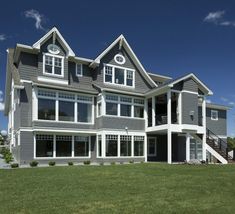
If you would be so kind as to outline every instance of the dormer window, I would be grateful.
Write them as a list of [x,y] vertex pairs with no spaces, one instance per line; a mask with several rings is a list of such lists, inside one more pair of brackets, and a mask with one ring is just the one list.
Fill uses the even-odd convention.
[[134,76],[135,70],[130,69],[121,67],[120,66],[108,65],[104,65],[104,81],[105,83],[109,83],[119,85],[134,87]]
[[78,63],[76,65],[76,76],[80,77],[83,76],[83,65]]
[[64,75],[64,57],[62,56],[57,56],[47,53],[43,55],[43,74],[48,75],[63,77]]

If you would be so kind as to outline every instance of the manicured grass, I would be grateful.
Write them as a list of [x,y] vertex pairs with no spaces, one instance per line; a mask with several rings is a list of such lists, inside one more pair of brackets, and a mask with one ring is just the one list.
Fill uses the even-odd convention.
[[179,165],[153,164],[130,164],[128,165],[96,166],[76,166],[58,167],[0,170],[0,213],[64,213],[172,213],[235,213],[235,165],[203,165],[199,166]]

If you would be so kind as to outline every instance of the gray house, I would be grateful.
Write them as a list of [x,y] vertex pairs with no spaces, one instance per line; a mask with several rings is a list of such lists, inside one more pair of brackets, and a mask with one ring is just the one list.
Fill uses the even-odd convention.
[[177,79],[147,72],[122,34],[116,40],[94,59],[88,59],[76,55],[56,28],[52,29],[32,46],[17,44],[15,48],[7,50],[8,57],[7,62],[5,113],[9,119],[8,127],[11,150],[16,160],[22,165],[34,160],[44,164],[54,159],[57,163],[65,163],[69,161],[80,162],[87,160],[94,162],[127,162],[131,160],[136,162],[145,161],[164,161],[169,163],[187,161],[193,159],[206,160],[210,161],[215,159],[224,164],[228,163],[227,147],[226,142],[227,135],[226,122],[227,107],[214,104],[207,104],[206,98],[214,93],[192,73],[188,74]]

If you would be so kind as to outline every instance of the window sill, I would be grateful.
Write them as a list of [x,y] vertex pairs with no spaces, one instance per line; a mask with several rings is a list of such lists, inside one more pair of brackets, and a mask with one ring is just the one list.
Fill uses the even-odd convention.
[[141,120],[145,120],[145,118],[131,117],[122,116],[110,115],[102,115],[102,117],[110,117],[114,118],[127,119]]
[[63,121],[49,120],[33,120],[33,122],[42,122],[57,123],[61,123],[70,124],[74,124],[89,125],[94,125],[94,123],[90,122],[89,123],[83,122],[77,122],[67,121]]
[[134,84],[133,86],[130,86],[122,84],[112,83],[108,82],[104,82],[104,84],[107,84],[109,86],[116,86],[126,88],[130,88],[134,89],[135,88]]

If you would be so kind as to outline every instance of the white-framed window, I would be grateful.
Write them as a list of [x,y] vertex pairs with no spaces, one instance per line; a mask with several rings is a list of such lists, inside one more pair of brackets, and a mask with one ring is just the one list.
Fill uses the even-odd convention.
[[125,63],[126,61],[126,60],[124,56],[120,54],[116,54],[114,58],[114,59],[116,63],[121,65]]
[[63,56],[55,55],[47,53],[46,52],[43,56],[43,74],[48,75],[62,77],[64,76],[64,58]]
[[134,87],[135,85],[135,70],[114,65],[106,64],[104,64],[104,83],[116,84],[117,85],[130,87]]
[[106,94],[105,99],[105,115],[117,116],[121,117],[140,118],[144,118],[144,99],[127,96],[121,96],[113,94]]
[[39,159],[60,158],[75,158],[73,157],[80,158],[90,158],[90,136],[71,135],[41,134],[37,134],[37,132],[34,136],[34,157]]
[[152,157],[150,156],[156,156],[157,152],[156,154],[157,150],[157,144],[156,137],[149,137],[148,140],[148,156]]
[[37,94],[37,102],[35,103],[37,111],[37,118],[35,119],[41,120],[65,122],[86,123],[90,123],[90,124],[94,122],[94,97],[92,96],[72,93],[66,92],[61,92],[52,90],[38,89]]
[[83,76],[83,64],[77,63],[76,64],[76,76],[81,77]]
[[218,111],[216,110],[211,110],[211,120],[218,120]]
[[144,152],[145,136],[137,134],[136,136],[133,132],[133,134],[128,134],[128,135],[124,133],[122,134],[120,133],[116,134],[107,133],[103,134],[98,134],[97,137],[97,156],[98,158],[103,157],[103,153],[104,154],[104,158],[112,158],[133,157],[144,157]]

